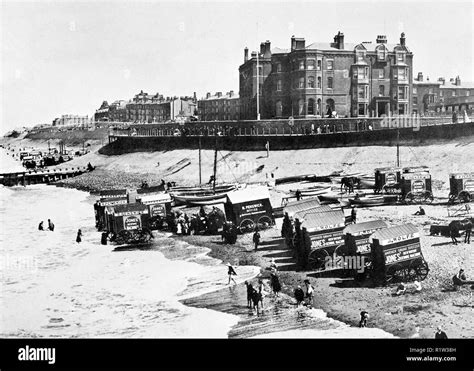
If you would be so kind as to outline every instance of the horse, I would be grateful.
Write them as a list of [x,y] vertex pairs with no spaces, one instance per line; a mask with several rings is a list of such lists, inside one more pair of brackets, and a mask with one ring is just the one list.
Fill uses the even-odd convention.
[[455,220],[450,223],[449,226],[450,237],[451,237],[453,243],[456,244],[458,243],[456,237],[460,237],[460,231],[465,230],[467,234],[468,233],[472,230],[472,219],[466,218],[467,219],[459,220]]
[[354,192],[354,187],[356,184],[359,189],[360,187],[360,179],[357,177],[351,176],[353,177],[343,177],[341,180],[341,193],[343,188],[343,186],[346,191],[348,189],[349,194],[350,193]]

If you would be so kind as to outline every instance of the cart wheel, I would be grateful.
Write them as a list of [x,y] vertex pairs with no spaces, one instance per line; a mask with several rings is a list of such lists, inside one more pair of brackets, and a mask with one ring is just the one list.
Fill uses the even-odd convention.
[[471,196],[469,192],[465,191],[461,191],[458,197],[461,202],[465,203],[470,202],[471,198]]
[[429,270],[428,264],[427,263],[422,257],[411,262],[409,267],[410,279],[411,281],[418,280],[422,281],[427,277]]
[[239,228],[241,232],[241,233],[245,233],[252,232],[255,228],[255,222],[249,219],[244,219],[240,224]]
[[434,198],[431,192],[427,191],[426,191],[424,195],[424,202],[427,203],[432,203],[434,199]]
[[386,275],[386,279],[387,283],[391,283],[403,281],[405,277],[405,273],[403,267],[399,264],[394,264],[396,265],[391,265],[387,270]]
[[272,224],[272,221],[270,217],[266,216],[263,216],[259,218],[258,221],[257,226],[258,224],[259,229],[265,229],[269,228]]
[[328,252],[324,249],[316,249],[318,250],[314,250],[309,254],[308,261],[310,269],[315,270],[323,270],[325,269],[326,257],[330,256],[329,255]]
[[408,192],[405,197],[405,202],[409,204],[413,203],[415,197],[414,196],[411,192]]
[[337,246],[335,250],[334,251],[337,256],[342,256],[347,255],[348,252],[346,247],[345,244],[340,244],[342,245]]

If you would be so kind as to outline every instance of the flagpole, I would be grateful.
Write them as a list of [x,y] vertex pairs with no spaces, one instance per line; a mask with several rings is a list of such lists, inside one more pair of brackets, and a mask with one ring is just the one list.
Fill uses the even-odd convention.
[[257,73],[257,114],[257,120],[260,120],[259,101],[259,89],[260,85],[259,72],[259,53],[258,34],[258,21],[257,23],[257,67],[256,65]]

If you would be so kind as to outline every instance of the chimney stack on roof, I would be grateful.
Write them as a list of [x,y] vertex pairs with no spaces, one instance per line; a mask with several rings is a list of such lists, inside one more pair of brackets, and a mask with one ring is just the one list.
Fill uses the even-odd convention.
[[260,53],[262,56],[265,52],[265,43],[261,42],[260,47]]
[[344,34],[339,31],[338,30],[338,34],[334,36],[334,47],[341,50],[344,49]]
[[244,52],[244,63],[248,61],[248,49],[249,48],[245,47]]
[[445,85],[445,78],[441,77],[439,79],[438,77],[438,81],[441,85]]
[[266,40],[265,44],[264,42],[264,57],[266,58],[270,58],[271,56],[271,44],[269,40]]
[[387,39],[386,35],[378,35],[376,41],[377,44],[380,44],[387,43]]
[[406,33],[402,32],[400,38],[400,44],[401,46],[405,46],[405,40],[406,42],[405,34]]
[[417,81],[422,82],[423,82],[423,74],[422,72],[418,72],[418,74]]
[[209,93],[208,91],[206,94],[206,99],[209,99],[211,95],[210,91]]
[[217,91],[216,96],[220,98],[222,96],[222,92],[218,92]]
[[459,76],[460,75],[458,75],[455,80],[455,84],[456,86],[460,86],[461,84],[461,80]]
[[229,93],[229,97],[233,97],[234,96],[234,92],[232,89]]

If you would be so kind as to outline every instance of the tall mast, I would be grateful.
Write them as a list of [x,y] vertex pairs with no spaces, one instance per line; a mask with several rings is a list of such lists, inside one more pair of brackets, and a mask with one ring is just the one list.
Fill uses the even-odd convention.
[[213,192],[215,195],[216,179],[217,161],[217,140],[218,136],[216,131],[215,142],[215,146],[214,163],[214,169],[213,173],[214,177],[213,182]]
[[201,137],[199,137],[199,185],[203,184],[202,183],[201,168]]
[[400,133],[399,128],[397,128],[397,167],[400,167],[400,151],[399,147]]
[[258,21],[257,23],[257,67],[256,65],[257,73],[257,114],[257,120],[260,120],[259,101],[259,89],[260,85],[259,72],[259,57],[258,38]]

